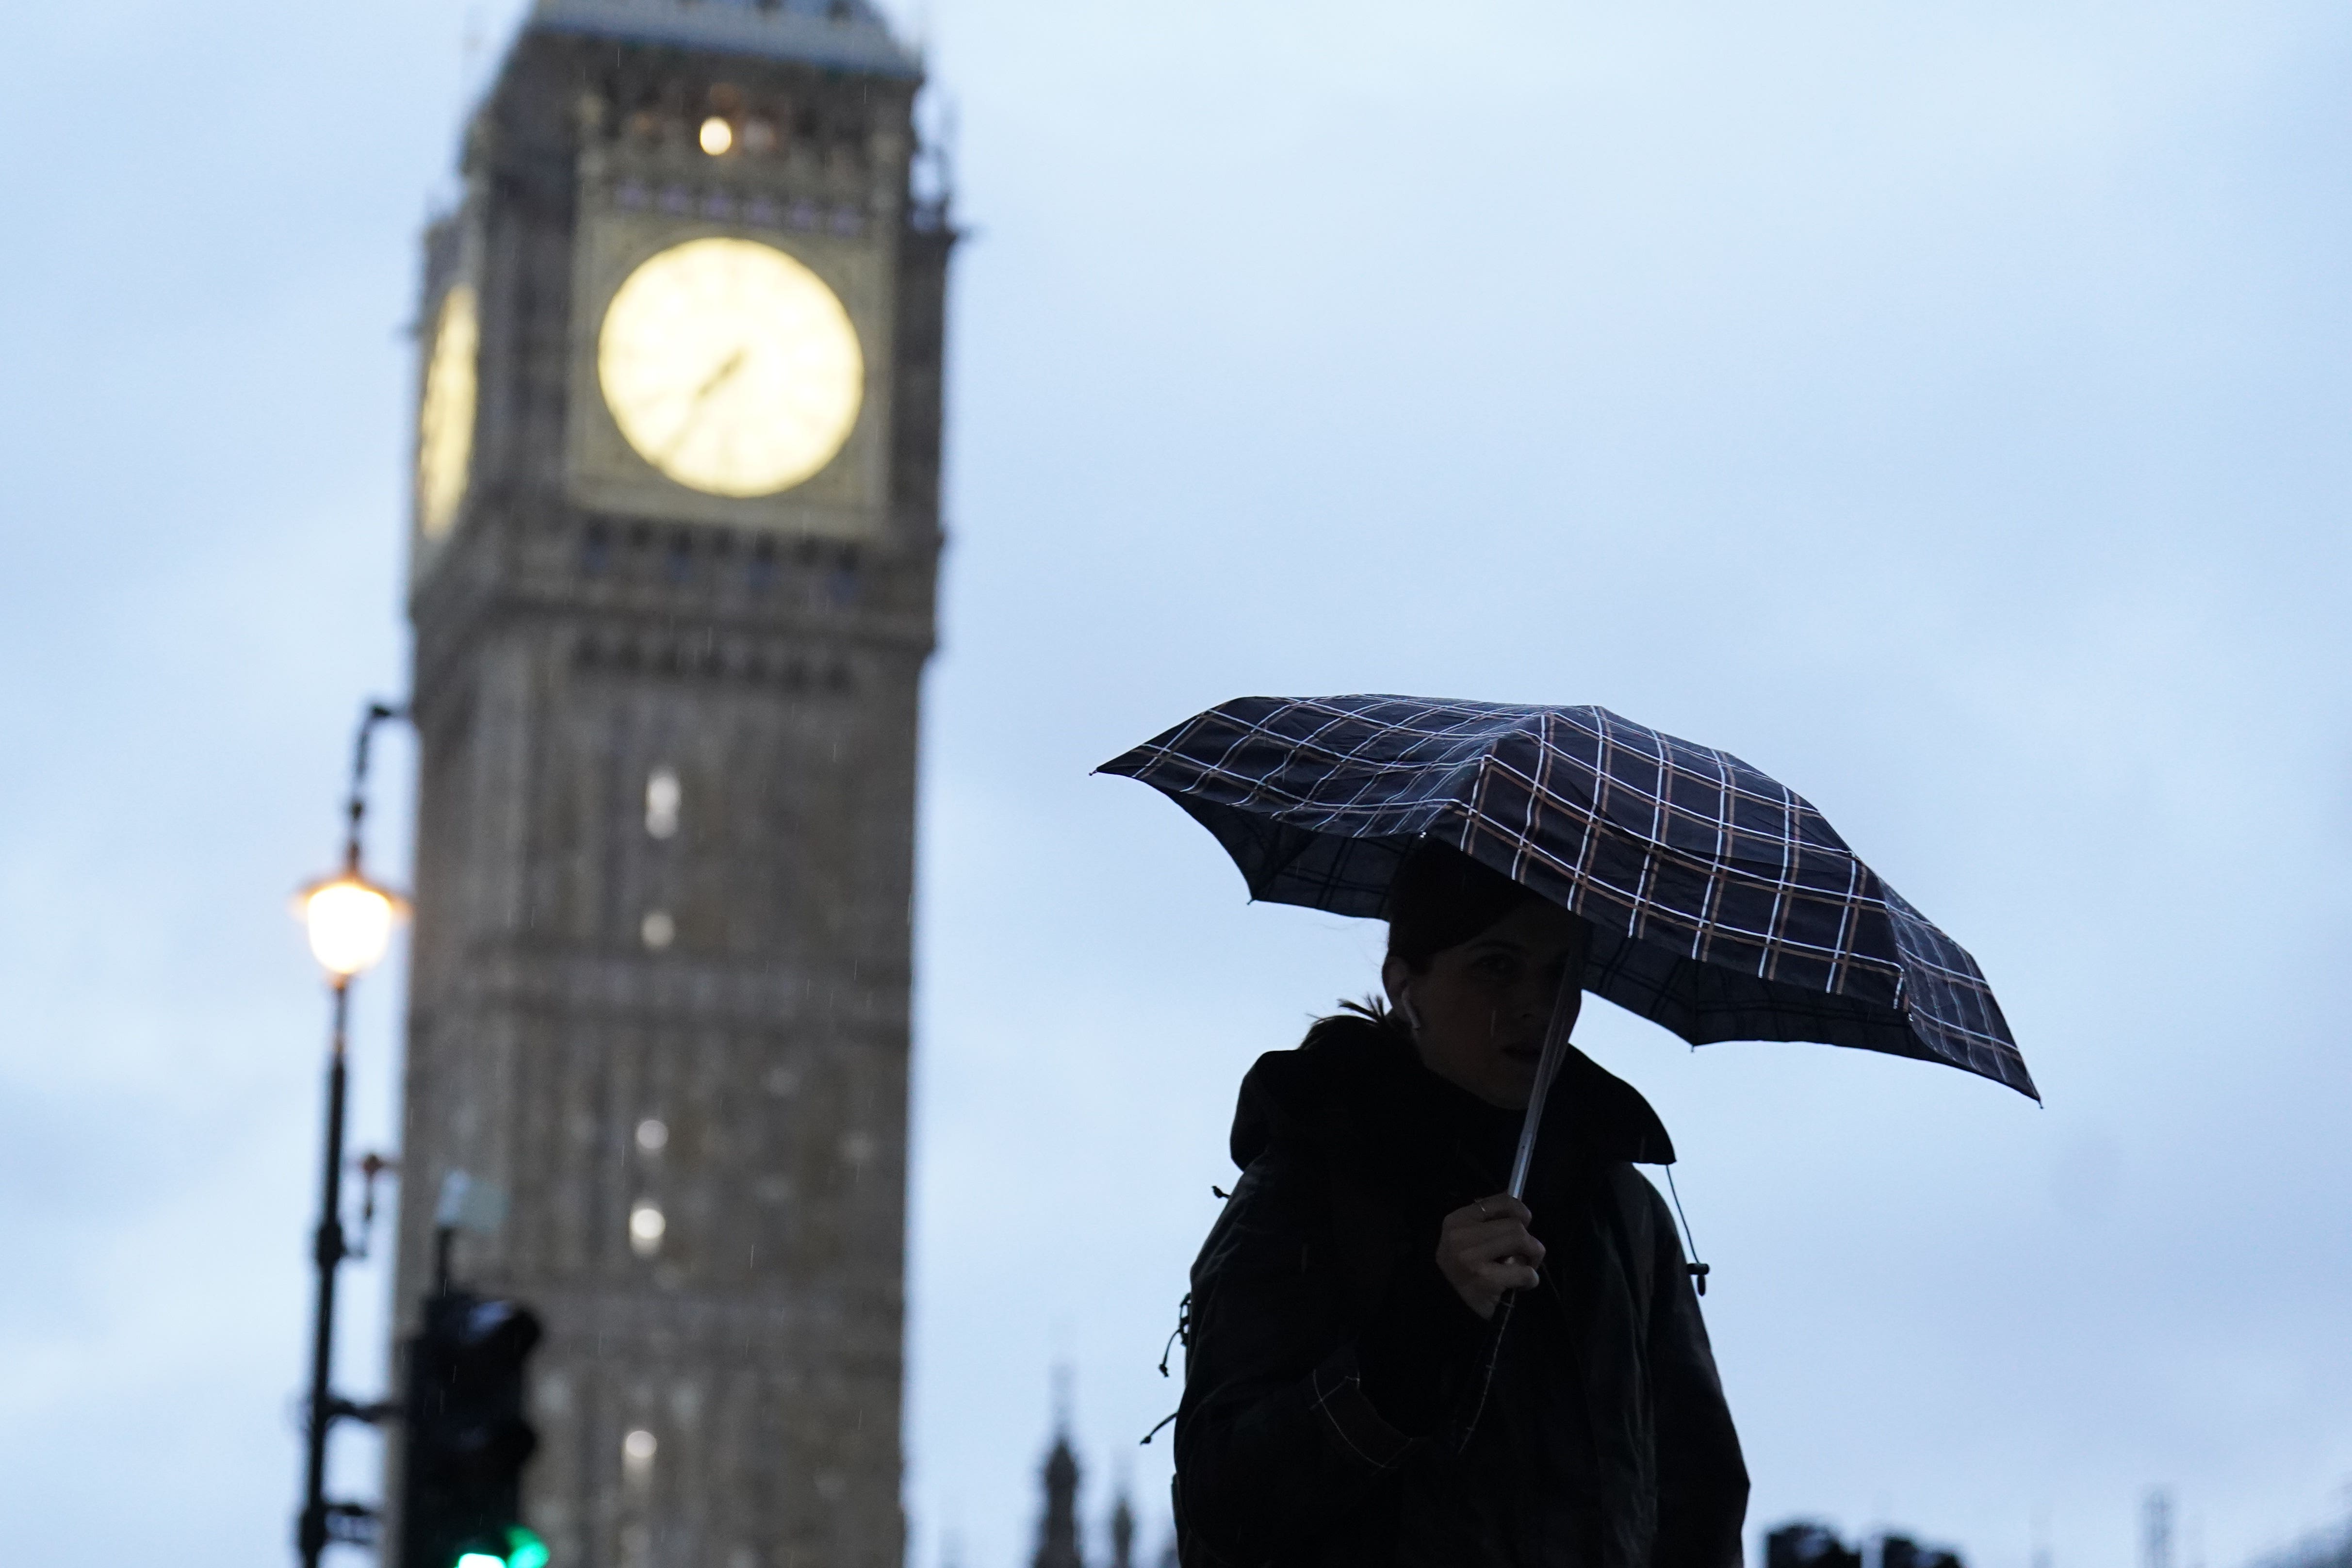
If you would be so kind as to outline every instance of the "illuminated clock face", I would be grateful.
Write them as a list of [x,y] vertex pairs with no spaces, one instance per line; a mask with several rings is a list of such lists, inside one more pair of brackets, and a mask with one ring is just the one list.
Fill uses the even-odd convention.
[[476,378],[478,335],[476,298],[472,288],[459,283],[445,292],[433,334],[419,419],[415,484],[420,531],[428,538],[437,538],[450,528],[467,489],[477,402]]
[[603,392],[620,431],[639,455],[668,478],[699,490],[730,497],[761,497],[791,489],[825,468],[848,438],[863,400],[865,363],[856,331],[840,300],[805,265],[773,247],[740,238],[709,237],[681,243],[643,262],[613,295],[599,333],[597,368]]

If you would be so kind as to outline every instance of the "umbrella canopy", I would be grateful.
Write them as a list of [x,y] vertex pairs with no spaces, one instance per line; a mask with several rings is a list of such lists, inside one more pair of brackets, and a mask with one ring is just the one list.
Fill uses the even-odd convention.
[[1699,1044],[1732,1039],[1810,1040],[1946,1063],[2040,1098],[1976,961],[1872,872],[1808,801],[1727,752],[1671,737],[1594,706],[1521,706],[1352,694],[1313,699],[1241,698],[1205,711],[1102,766],[1160,789],[1215,836],[1242,871],[1253,898],[1377,919],[1396,865],[1423,838],[1446,843],[1591,921],[1596,933],[1585,988]]

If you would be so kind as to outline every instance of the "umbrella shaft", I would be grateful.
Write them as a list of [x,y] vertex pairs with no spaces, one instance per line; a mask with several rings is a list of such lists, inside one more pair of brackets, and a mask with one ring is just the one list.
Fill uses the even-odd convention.
[[1579,1009],[1579,977],[1572,973],[1564,977],[1551,1013],[1529,1100],[1527,1106],[1508,1187],[1510,1197],[1523,1200],[1534,1154],[1538,1132],[1548,1096],[1569,1047],[1569,1037]]

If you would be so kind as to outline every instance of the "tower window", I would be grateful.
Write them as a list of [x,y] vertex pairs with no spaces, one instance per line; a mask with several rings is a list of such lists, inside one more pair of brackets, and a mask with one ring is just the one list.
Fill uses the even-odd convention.
[[666,764],[653,770],[647,780],[645,797],[645,822],[647,834],[657,840],[667,840],[677,834],[682,799],[682,787],[676,771]]
[[628,1432],[622,1442],[625,1472],[634,1480],[642,1480],[649,1475],[658,1447],[655,1435],[641,1427]]
[[667,911],[656,910],[647,913],[641,921],[640,935],[644,945],[651,951],[659,952],[667,949],[675,940],[676,927],[674,919]]
[[648,1118],[638,1122],[635,1135],[636,1143],[641,1150],[648,1153],[657,1152],[666,1147],[669,1135],[666,1123],[659,1119]]
[[659,1252],[666,1231],[666,1217],[660,1209],[649,1201],[642,1200],[631,1208],[628,1218],[628,1234],[632,1249],[639,1258],[652,1258]]
[[712,116],[703,121],[699,130],[698,138],[701,148],[707,154],[716,157],[725,154],[733,145],[735,138],[733,130],[727,121],[718,116]]

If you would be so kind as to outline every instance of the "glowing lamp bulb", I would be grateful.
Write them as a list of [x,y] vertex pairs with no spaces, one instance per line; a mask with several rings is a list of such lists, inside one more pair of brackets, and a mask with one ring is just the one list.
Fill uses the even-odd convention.
[[348,979],[373,966],[386,952],[394,925],[401,911],[400,900],[348,872],[307,889],[300,898],[300,910],[313,954],[323,968],[339,979]]
[[698,137],[700,148],[708,154],[716,157],[730,152],[734,141],[734,132],[728,121],[717,115],[705,119],[699,128]]

